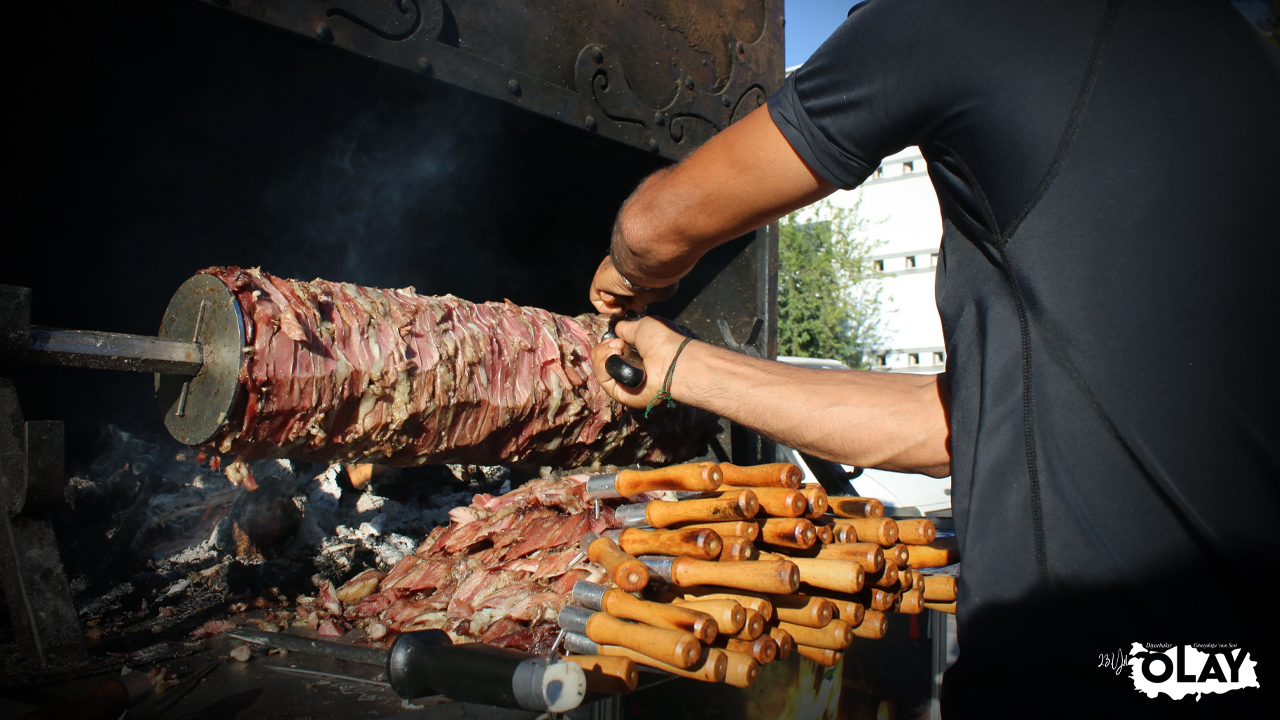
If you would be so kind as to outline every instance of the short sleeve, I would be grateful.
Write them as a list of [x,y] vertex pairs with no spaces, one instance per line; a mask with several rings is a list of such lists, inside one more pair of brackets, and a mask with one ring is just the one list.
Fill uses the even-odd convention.
[[923,0],[870,0],[857,6],[848,18],[803,66],[793,73],[768,101],[771,118],[793,148],[814,172],[838,187],[849,190],[867,179],[884,158],[912,144],[920,144],[946,113],[949,98],[956,95],[954,83],[948,83],[945,40],[945,16],[953,4]]

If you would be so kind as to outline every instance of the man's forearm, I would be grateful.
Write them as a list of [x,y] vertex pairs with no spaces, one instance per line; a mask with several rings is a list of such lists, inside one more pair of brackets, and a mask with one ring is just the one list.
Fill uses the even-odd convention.
[[673,398],[711,411],[804,452],[851,465],[906,472],[916,472],[942,477],[951,473],[946,405],[949,391],[944,376],[824,370],[796,367],[748,357],[699,342],[690,344],[679,358],[672,385]]

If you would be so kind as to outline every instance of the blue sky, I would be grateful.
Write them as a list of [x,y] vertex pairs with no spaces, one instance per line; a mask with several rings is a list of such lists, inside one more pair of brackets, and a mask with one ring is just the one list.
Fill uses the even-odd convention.
[[850,8],[863,0],[785,0],[785,58],[786,68],[805,62],[842,22],[846,17]]
[[[785,67],[791,67],[805,62],[822,43],[845,19],[850,8],[863,0],[785,0]],[[1244,13],[1250,20],[1255,21],[1266,14],[1270,8],[1271,0],[1232,0],[1234,5]]]

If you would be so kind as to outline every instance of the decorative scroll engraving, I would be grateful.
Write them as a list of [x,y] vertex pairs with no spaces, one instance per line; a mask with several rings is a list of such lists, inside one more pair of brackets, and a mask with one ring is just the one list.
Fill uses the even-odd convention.
[[[422,25],[423,13],[417,0],[348,0],[334,4],[339,7],[331,7],[325,13],[327,17],[341,17],[386,40],[399,41],[407,39],[414,35]],[[441,12],[438,4],[427,0],[437,15]]]

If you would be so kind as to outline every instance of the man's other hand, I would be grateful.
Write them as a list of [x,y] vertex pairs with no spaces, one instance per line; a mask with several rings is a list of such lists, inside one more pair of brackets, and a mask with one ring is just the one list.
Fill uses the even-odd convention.
[[[597,379],[608,394],[615,399],[632,408],[644,408],[661,391],[675,354],[686,337],[671,322],[651,317],[646,317],[636,321],[624,321],[616,324],[615,331],[618,337],[601,343],[594,347],[591,354],[594,373]],[[627,344],[633,345],[642,359],[646,376],[644,384],[637,388],[629,388],[618,383],[608,375],[605,366],[607,358],[613,355],[625,355]]]
[[678,283],[662,288],[635,288],[629,284],[616,268],[610,256],[606,256],[597,269],[591,285],[589,299],[599,313],[609,315],[622,315],[629,311],[643,312],[650,303],[665,300],[671,297],[678,287]]

